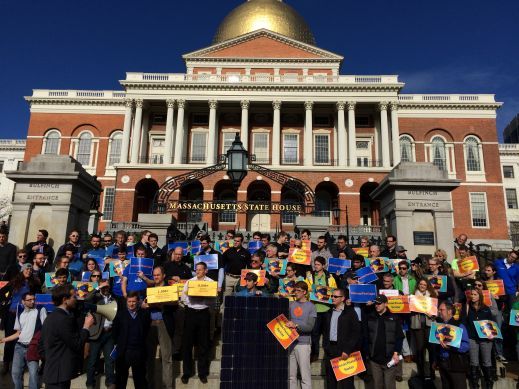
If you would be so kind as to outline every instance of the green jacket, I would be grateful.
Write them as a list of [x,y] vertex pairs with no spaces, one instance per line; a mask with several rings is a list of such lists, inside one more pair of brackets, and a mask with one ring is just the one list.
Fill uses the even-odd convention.
[[[417,281],[416,280],[413,275],[408,275],[409,283],[409,295],[413,295],[415,293]],[[403,293],[403,285],[402,280],[400,275],[396,275],[394,279],[393,284],[394,288],[398,290]]]

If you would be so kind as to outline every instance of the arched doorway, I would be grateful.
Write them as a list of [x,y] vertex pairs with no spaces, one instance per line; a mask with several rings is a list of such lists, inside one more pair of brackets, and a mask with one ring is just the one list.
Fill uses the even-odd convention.
[[137,221],[138,215],[140,213],[148,213],[152,212],[152,207],[154,199],[156,194],[159,189],[159,185],[155,180],[151,179],[142,179],[136,184],[135,189],[134,199],[133,214],[133,221]]
[[[214,188],[214,196],[213,198],[215,202],[236,202],[237,200],[236,193],[232,186],[231,180],[222,180],[217,183]],[[234,227],[236,224],[236,219],[237,219],[235,211],[221,211],[218,213],[213,213],[212,220],[212,230],[219,230],[223,226],[223,228],[230,227]]]
[[[180,189],[179,201],[203,201],[203,186],[200,181],[196,180],[186,182]],[[198,211],[179,211],[178,216],[178,221],[183,222],[197,223],[202,221],[202,213]]]
[[317,185],[315,192],[315,208],[314,212],[315,216],[328,217],[331,225],[334,223],[333,219],[332,210],[339,205],[338,202],[339,189],[334,183],[330,182],[322,182]]
[[[271,200],[271,188],[265,181],[254,181],[248,186],[247,193],[247,199],[248,203],[269,203]],[[257,231],[266,232],[271,230],[271,215],[267,213],[247,213],[247,229],[250,231]]]
[[[281,204],[300,204],[304,210],[305,204],[305,191],[302,185],[299,189],[297,184],[292,188],[287,185],[283,185],[281,192]],[[296,217],[299,215],[297,213],[286,211],[281,212],[281,220],[282,224],[289,224],[294,225]]]
[[373,201],[370,196],[370,193],[374,191],[378,187],[378,183],[372,182],[367,182],[361,186],[360,191],[360,225],[365,225],[380,226],[380,206],[378,201]]

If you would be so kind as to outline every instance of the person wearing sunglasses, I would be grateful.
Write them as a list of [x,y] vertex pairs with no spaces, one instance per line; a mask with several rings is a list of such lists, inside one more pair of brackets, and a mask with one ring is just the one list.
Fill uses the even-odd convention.
[[[367,329],[366,338],[367,341],[369,362],[374,382],[374,388],[396,389],[396,378],[397,370],[396,366],[400,363],[400,356],[402,349],[404,335],[399,318],[389,312],[387,306],[388,300],[386,296],[378,294],[374,301],[375,305],[375,310],[371,312],[366,319],[365,325]],[[387,366],[391,361],[392,367]]]
[[361,325],[355,312],[353,307],[345,304],[346,297],[346,291],[342,289],[335,289],[332,294],[332,308],[324,315],[324,326],[323,347],[325,354],[326,377],[327,389],[333,389],[337,388],[344,389],[354,389],[354,378],[352,377],[337,382],[331,365],[330,360],[340,356],[343,359],[347,359],[351,353],[360,350],[362,334]]
[[301,380],[301,389],[311,389],[312,385],[311,380],[311,364],[310,360],[311,344],[311,334],[317,315],[314,304],[308,301],[307,297],[308,291],[308,285],[303,281],[296,282],[293,290],[294,296],[294,300],[289,303],[290,316],[290,320],[287,324],[288,328],[294,329],[298,332],[299,336],[290,351],[289,358],[289,377],[290,389],[299,389],[297,375],[299,369]]
[[66,250],[72,248],[74,249],[74,254],[78,254],[77,253],[81,254],[83,252],[83,248],[80,243],[80,234],[78,230],[74,230],[70,231],[68,236],[69,240],[58,249],[56,256],[59,257],[64,255]]
[[22,268],[25,263],[29,263],[29,254],[26,250],[22,249],[16,252],[16,261],[9,266],[6,270],[5,274],[3,278],[4,281],[9,281],[13,279],[20,272]]
[[398,273],[394,278],[393,284],[395,289],[396,289],[400,292],[405,295],[410,295],[414,294],[416,287],[416,279],[413,275],[409,273],[409,264],[406,259],[399,262],[397,267]]

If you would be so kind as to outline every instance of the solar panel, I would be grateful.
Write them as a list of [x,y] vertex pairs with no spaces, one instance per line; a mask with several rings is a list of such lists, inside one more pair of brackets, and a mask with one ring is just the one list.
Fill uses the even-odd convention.
[[288,317],[289,313],[289,305],[287,299],[259,297],[246,297],[226,296],[222,330],[222,351],[220,385],[220,389],[266,389],[288,389],[288,351],[284,350],[268,329],[267,323],[282,313]]

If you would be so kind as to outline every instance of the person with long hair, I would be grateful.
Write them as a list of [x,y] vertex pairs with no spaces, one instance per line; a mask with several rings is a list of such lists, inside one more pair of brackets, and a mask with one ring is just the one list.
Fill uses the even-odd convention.
[[462,310],[463,318],[467,328],[470,344],[470,366],[469,383],[471,389],[479,389],[479,369],[480,363],[487,389],[492,389],[493,385],[493,381],[491,377],[491,369],[492,363],[491,359],[492,353],[493,341],[489,339],[480,339],[477,332],[475,321],[486,320],[493,320],[492,314],[490,308],[485,305],[483,301],[483,294],[481,289],[471,289],[469,297],[465,306]]
[[[324,257],[319,256],[314,259],[314,271],[308,271],[306,281],[309,286],[309,290],[315,290],[319,287],[328,287],[334,289],[338,288],[334,278],[325,268],[327,262]],[[330,309],[330,305],[319,302],[314,302],[317,314],[317,316],[311,336],[311,362],[317,361],[319,352],[319,340],[324,331],[324,318],[326,314]]]
[[[418,376],[423,379],[434,379],[434,370],[432,367],[434,360],[434,346],[428,342],[432,318],[424,313],[413,313],[411,317],[410,327],[411,331],[411,335],[414,340],[416,348],[416,363]],[[424,278],[418,280],[414,296],[424,296],[433,298],[437,298],[437,292],[428,280]],[[426,377],[425,366],[425,351],[427,350],[429,358],[429,375]]]
[[[18,307],[21,305],[22,297],[25,293],[35,294],[41,292],[41,286],[38,279],[33,276],[33,271],[32,264],[28,263],[23,264],[20,272],[14,277],[10,283],[6,286],[7,290],[2,290],[1,297],[10,300],[9,309],[6,317],[5,328],[5,336],[8,337],[15,333],[14,326]],[[9,370],[10,364],[12,363],[16,341],[10,341],[5,344],[3,362],[3,368],[2,373],[6,375]]]

